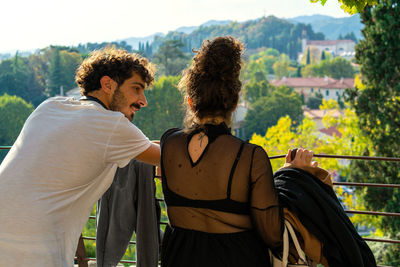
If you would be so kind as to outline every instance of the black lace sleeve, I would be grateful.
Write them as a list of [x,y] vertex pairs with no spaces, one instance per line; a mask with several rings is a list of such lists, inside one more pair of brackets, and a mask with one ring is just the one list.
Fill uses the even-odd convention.
[[279,206],[277,193],[274,185],[272,168],[267,153],[260,147],[255,147],[252,157],[251,174],[251,182],[250,202],[253,221],[258,232],[270,247],[278,247],[282,241],[282,214]]
[[160,143],[161,149],[163,145],[168,137],[172,134],[176,132],[182,130],[178,128],[172,128],[170,129],[163,133],[163,134],[160,140]]

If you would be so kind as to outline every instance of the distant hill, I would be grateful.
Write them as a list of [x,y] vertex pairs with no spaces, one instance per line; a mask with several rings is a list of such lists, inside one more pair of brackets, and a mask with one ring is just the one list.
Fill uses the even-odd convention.
[[193,49],[199,48],[204,40],[210,40],[218,36],[223,36],[230,35],[240,39],[245,43],[246,51],[254,51],[262,47],[267,47],[276,49],[281,53],[285,53],[292,59],[296,59],[301,49],[301,35],[304,28],[310,40],[324,40],[325,36],[321,33],[315,33],[310,24],[306,25],[302,23],[294,23],[273,16],[269,16],[243,22],[227,21],[218,25],[212,25],[208,26],[204,23],[188,34],[183,32],[171,31],[163,37],[156,37],[151,45],[153,54],[167,40],[179,40],[182,44],[182,50],[186,53],[192,53]]
[[336,40],[340,35],[344,36],[348,33],[354,32],[357,39],[363,39],[361,32],[362,28],[364,27],[360,20],[359,13],[350,17],[340,18],[336,18],[328,16],[322,15],[300,16],[288,19],[287,20],[293,23],[299,23],[310,24],[315,32],[321,32],[325,35],[326,39],[332,40]]
[[133,49],[137,50],[139,46],[139,42],[144,43],[144,45],[147,41],[149,44],[153,42],[155,36],[164,36],[164,34],[159,32],[160,33],[155,33],[151,35],[143,37],[132,37],[124,39],[118,40],[116,41],[125,41],[128,45],[132,46]]
[[165,34],[158,33],[145,37],[135,37],[124,39],[133,49],[138,49],[139,41],[144,45],[147,41],[151,45],[153,54],[163,42],[168,39],[180,39],[184,44],[183,52],[191,52],[192,48],[199,47],[203,40],[212,38],[219,35],[232,35],[239,38],[245,42],[248,49],[258,48],[264,46],[277,49],[279,52],[288,54],[291,59],[297,58],[297,54],[301,49],[301,32],[305,26],[309,40],[319,40],[323,39],[336,40],[340,35],[344,36],[349,33],[353,32],[358,40],[362,38],[361,31],[363,25],[360,21],[359,14],[350,17],[342,18],[336,18],[324,15],[300,16],[286,19],[282,19],[272,16],[241,22],[226,20],[221,21],[213,20],[208,21],[198,26],[183,26],[176,29]]
[[[204,27],[215,25],[224,25],[228,24],[232,22],[231,20],[225,20],[219,21],[215,20],[211,20],[199,25],[202,26],[206,26]],[[175,30],[176,32],[180,32],[184,33],[189,34],[198,28],[200,26],[182,26],[184,27],[180,27]]]
[[[137,50],[139,47],[139,42],[143,43],[144,45],[147,41],[150,45],[153,42],[155,37],[162,37],[166,35],[162,33],[156,33],[151,35],[143,37],[132,37],[124,39],[118,40],[116,41],[124,41],[134,49]],[[198,26],[183,26],[176,29],[175,32],[179,32],[187,34],[191,33],[201,26],[206,27],[216,25],[225,25],[230,23],[232,21],[228,20],[224,20],[220,21],[214,20],[210,20]]]

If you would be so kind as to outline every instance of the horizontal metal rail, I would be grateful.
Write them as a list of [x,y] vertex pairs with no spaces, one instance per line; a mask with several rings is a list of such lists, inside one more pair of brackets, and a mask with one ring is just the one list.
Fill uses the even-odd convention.
[[[336,158],[341,159],[366,160],[385,161],[391,161],[400,162],[400,158],[390,157],[377,157],[363,156],[359,156],[341,155],[337,155],[319,154],[314,154],[313,157],[326,158]],[[270,156],[269,159],[273,159],[284,158],[286,157],[286,154],[284,155]]]
[[394,188],[400,188],[400,184],[390,184],[372,183],[365,183],[347,182],[333,182],[333,185],[337,185],[352,186],[372,187],[377,187]]
[[[82,239],[85,240],[96,241],[96,238],[94,237],[82,236]],[[136,245],[136,241],[129,241],[129,244],[132,245]]]
[[391,243],[396,244],[400,244],[400,240],[383,239],[370,238],[362,238],[366,241],[373,242]]
[[[166,222],[160,221],[159,224],[164,225],[168,225],[168,222]],[[89,219],[94,219],[95,221],[96,217],[97,216],[89,216]]]
[[[119,263],[128,263],[135,264],[135,266],[137,262],[136,261],[124,260],[120,260]],[[96,258],[90,258],[88,257],[84,259],[87,261],[97,261]],[[78,260],[77,256],[76,258],[75,256],[74,260]]]
[[345,210],[346,213],[359,214],[373,215],[378,216],[383,216],[396,217],[400,217],[400,213],[384,212],[366,211],[349,210]]

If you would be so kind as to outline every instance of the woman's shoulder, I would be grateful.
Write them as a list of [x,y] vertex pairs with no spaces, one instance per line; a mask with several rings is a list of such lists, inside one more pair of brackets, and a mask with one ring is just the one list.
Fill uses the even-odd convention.
[[164,132],[160,140],[160,144],[162,144],[166,142],[171,136],[183,134],[183,130],[179,128],[171,128]]
[[244,143],[245,146],[253,150],[261,150],[265,152],[263,148],[259,145],[255,144],[249,142],[249,140],[245,141],[242,139],[238,137],[234,136],[231,137],[239,142]]
[[269,157],[265,149],[261,146],[256,144],[251,144],[253,143],[246,142],[246,144],[248,147],[252,152],[253,157],[260,158],[266,158],[268,159]]

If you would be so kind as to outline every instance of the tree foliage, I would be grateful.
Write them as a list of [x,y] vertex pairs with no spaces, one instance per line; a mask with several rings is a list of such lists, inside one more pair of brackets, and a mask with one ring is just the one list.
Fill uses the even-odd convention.
[[16,95],[24,99],[25,101],[30,102],[36,106],[42,102],[47,97],[59,94],[60,90],[60,86],[63,86],[65,92],[70,89],[76,87],[75,81],[75,71],[82,60],[82,56],[76,50],[66,47],[49,47],[36,52],[28,57],[21,57],[18,53],[12,58],[0,62],[0,94],[6,93],[10,95]]
[[260,98],[263,97],[270,95],[270,94],[274,88],[273,86],[269,84],[267,80],[262,80],[258,82],[254,81],[248,82],[244,87],[244,98],[247,102],[252,103],[253,103]]
[[268,128],[276,124],[279,119],[287,115],[297,123],[300,123],[303,118],[303,113],[301,107],[302,103],[299,94],[287,87],[276,87],[271,93],[259,98],[252,104],[250,106],[245,118],[245,131],[247,136],[251,137],[253,133],[264,134]]
[[[341,8],[346,12],[350,14],[352,14],[359,13],[363,11],[365,6],[368,5],[372,6],[373,5],[377,4],[378,0],[339,0],[337,1],[341,4]],[[310,0],[310,2],[315,3],[319,2],[323,5],[328,1],[326,0]],[[334,0],[330,0],[332,1]]]
[[289,57],[285,54],[281,54],[278,60],[274,63],[273,68],[275,76],[275,79],[282,79],[280,78],[285,77],[292,76],[289,74],[293,74],[293,77],[297,71],[297,68],[291,66],[291,63]]
[[340,34],[338,38],[336,39],[341,40],[352,40],[356,43],[358,43],[358,40],[354,33],[355,32],[350,32],[352,33],[348,33],[343,36]]
[[[33,110],[32,104],[29,104],[21,98],[16,96],[12,96],[5,94],[0,97],[0,145],[12,145],[15,141],[19,134],[27,118]],[[0,163],[6,154],[6,151],[2,150],[0,153]]]
[[[321,53],[320,49],[315,46],[311,45],[312,46],[308,46],[306,51],[303,55],[300,61],[301,64],[304,65],[317,64],[321,62]],[[329,59],[328,60],[332,59],[332,55],[329,52],[325,51],[325,59]]]
[[66,50],[61,47],[51,47],[49,51],[50,56],[49,77],[49,83],[48,85],[49,91],[47,92],[49,96],[54,96],[60,93],[61,86],[65,92],[76,87],[75,78],[75,72],[77,68],[82,61],[82,57],[78,52]]
[[258,82],[267,79],[269,74],[274,74],[273,65],[279,60],[280,54],[278,50],[270,48],[263,47],[259,52],[251,55],[245,65],[241,75],[243,80],[253,82]]
[[321,93],[317,92],[316,92],[314,93],[313,93],[309,96],[306,104],[308,108],[313,109],[319,109],[319,107],[322,103],[323,99],[323,95]]
[[[370,136],[373,145],[372,149],[364,151],[364,155],[375,155],[391,157],[398,157],[400,149],[400,70],[399,66],[400,58],[400,34],[392,34],[400,29],[400,1],[395,0],[380,1],[375,7],[366,7],[361,17],[365,27],[362,32],[365,38],[356,46],[356,59],[360,66],[361,75],[356,80],[356,88],[348,92],[350,101],[360,119],[358,124],[365,134]],[[399,165],[388,162],[362,162],[354,164],[351,179],[355,181],[381,183],[399,183],[400,171]],[[369,188],[363,190],[362,194],[366,208],[374,210],[379,209],[389,212],[400,212],[400,189]],[[379,228],[393,237],[397,235],[400,228],[400,219],[393,217],[382,217]],[[396,252],[394,247],[385,252],[388,260],[386,264],[396,266],[400,266],[400,258],[399,247]]]
[[134,52],[131,46],[126,43],[125,41],[120,41],[122,42],[111,42],[93,43],[89,42],[84,44],[80,44],[77,46],[71,48],[75,51],[81,54],[86,55],[95,50],[99,50],[105,47],[110,46],[114,46],[117,48],[124,49],[128,51],[129,52]]
[[351,62],[345,59],[340,57],[336,57],[331,60],[324,60],[319,63],[305,66],[302,70],[302,77],[322,77],[326,76],[337,79],[344,78],[354,78],[355,73],[355,69],[352,67]]
[[44,93],[44,87],[36,78],[35,66],[31,64],[29,60],[25,57],[20,57],[17,52],[13,58],[1,61],[0,64],[0,94],[16,95],[24,99],[28,102],[32,102],[36,105],[41,102],[45,98]]
[[169,128],[182,126],[183,119],[185,113],[182,104],[183,99],[181,94],[177,88],[179,77],[177,76],[162,76],[155,84],[152,90],[146,90],[146,95],[148,103],[148,106],[142,109],[135,115],[134,124],[140,128],[150,139],[159,140],[164,132]]
[[[319,154],[324,153],[328,154],[355,155],[359,154],[367,148],[371,146],[368,136],[364,135],[358,127],[358,119],[353,110],[347,108],[343,117],[336,118],[331,115],[338,109],[338,104],[333,100],[326,101],[324,99],[320,109],[326,110],[323,120],[324,128],[336,127],[342,136],[335,135],[331,136],[321,135],[316,126],[315,122],[306,117],[301,122],[295,122],[288,116],[284,116],[279,119],[277,123],[268,128],[265,134],[254,134],[250,142],[262,146],[270,156],[275,155],[285,154],[289,148],[302,147],[310,149]],[[338,172],[343,176],[347,176],[349,172],[349,165],[342,162],[336,159],[330,159],[320,158],[318,161],[320,166],[330,171],[334,171]],[[272,160],[273,169],[276,170],[283,164],[284,160]]]
[[188,66],[189,60],[189,56],[184,53],[182,49],[183,45],[184,45],[181,41],[177,40],[166,40],[159,48],[153,57],[155,63],[158,64],[158,75],[164,75],[171,76],[180,74],[181,71]]

